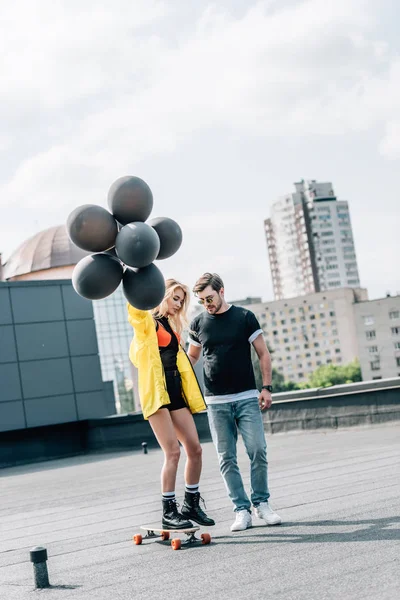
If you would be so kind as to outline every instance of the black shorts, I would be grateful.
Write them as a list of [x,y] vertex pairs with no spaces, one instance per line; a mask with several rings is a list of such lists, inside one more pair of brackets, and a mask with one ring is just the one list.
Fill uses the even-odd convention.
[[180,374],[178,370],[172,371],[165,371],[167,391],[170,399],[171,403],[162,407],[162,408],[166,408],[170,411],[178,410],[183,408],[187,408],[187,405],[185,401],[182,393],[181,380]]

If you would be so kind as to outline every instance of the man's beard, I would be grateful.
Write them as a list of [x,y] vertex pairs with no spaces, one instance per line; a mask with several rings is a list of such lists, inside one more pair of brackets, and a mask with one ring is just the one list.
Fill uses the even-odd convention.
[[220,309],[222,307],[223,301],[220,297],[218,297],[219,299],[218,304],[216,301],[215,306],[215,311],[213,312],[217,313]]

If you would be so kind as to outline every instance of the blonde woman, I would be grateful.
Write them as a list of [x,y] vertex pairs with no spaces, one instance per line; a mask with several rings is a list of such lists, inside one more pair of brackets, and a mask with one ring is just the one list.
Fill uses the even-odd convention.
[[[171,529],[192,527],[191,519],[201,525],[215,525],[214,519],[209,518],[200,506],[199,482],[202,466],[202,451],[192,413],[201,412],[207,408],[191,364],[180,344],[180,336],[186,323],[186,316],[189,303],[189,288],[174,279],[167,279],[165,297],[160,305],[151,312],[141,311],[128,304],[128,318],[135,331],[130,350],[130,359],[138,369],[139,381],[139,395],[144,418],[148,420],[158,442],[164,453],[164,462],[161,473],[162,501],[163,510],[162,527]],[[180,456],[180,442],[184,448],[187,458],[185,470],[185,499],[180,513],[175,496],[176,475]]]

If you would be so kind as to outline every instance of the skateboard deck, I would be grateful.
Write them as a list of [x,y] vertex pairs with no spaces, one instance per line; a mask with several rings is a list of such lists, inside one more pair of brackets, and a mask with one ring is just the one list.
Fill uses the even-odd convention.
[[[186,529],[167,529],[143,525],[139,528],[147,533],[145,535],[139,534],[133,535],[133,540],[136,545],[142,544],[143,540],[152,539],[156,539],[160,541],[170,541],[170,545],[173,550],[179,550],[182,546],[196,543],[200,543],[204,545],[210,544],[211,540],[210,534],[206,533],[201,534],[200,538],[196,536],[196,532],[201,528],[198,526]],[[172,533],[173,535],[182,534],[186,535],[186,539],[182,540],[178,537],[171,537]]]

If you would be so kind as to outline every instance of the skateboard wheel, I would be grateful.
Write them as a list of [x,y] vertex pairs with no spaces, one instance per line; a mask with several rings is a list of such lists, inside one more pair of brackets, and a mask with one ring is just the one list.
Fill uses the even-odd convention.
[[206,533],[202,533],[204,534],[201,534],[202,544],[206,544],[204,545],[210,544],[211,540],[211,538],[210,534]]
[[161,534],[161,539],[164,541],[169,539],[170,537],[170,533],[167,531],[162,531]]
[[176,539],[172,539],[171,544],[172,549],[175,550],[179,550],[181,547],[181,540],[178,538],[174,538]]
[[136,534],[135,536],[134,534],[133,540],[136,545],[138,545],[142,544],[142,535],[140,534]]

